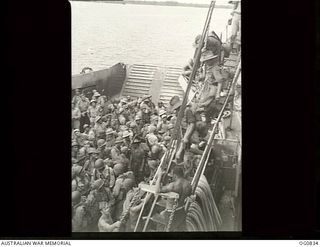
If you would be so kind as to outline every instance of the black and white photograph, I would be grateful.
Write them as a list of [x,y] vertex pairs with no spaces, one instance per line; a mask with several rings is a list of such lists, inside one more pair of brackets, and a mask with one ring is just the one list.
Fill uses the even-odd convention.
[[83,1],[71,0],[72,86],[71,104],[72,120],[71,146],[72,232],[242,232],[242,191],[241,64],[241,1],[179,0],[149,0]]

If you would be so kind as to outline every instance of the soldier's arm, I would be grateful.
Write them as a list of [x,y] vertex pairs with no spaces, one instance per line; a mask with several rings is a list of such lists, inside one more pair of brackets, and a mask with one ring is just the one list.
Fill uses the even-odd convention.
[[169,185],[163,186],[160,188],[160,192],[165,193],[173,191],[174,187],[174,183],[173,182],[171,183],[167,184]]

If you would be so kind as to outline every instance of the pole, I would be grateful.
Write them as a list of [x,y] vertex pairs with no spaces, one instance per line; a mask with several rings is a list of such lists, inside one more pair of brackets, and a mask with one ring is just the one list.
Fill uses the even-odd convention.
[[[201,37],[198,48],[196,49],[194,58],[194,64],[191,75],[190,75],[188,84],[178,115],[174,131],[174,134],[172,139],[177,139],[178,132],[181,125],[182,117],[183,117],[186,106],[189,93],[191,88],[192,82],[194,79],[199,65],[201,53],[205,38],[211,18],[213,9],[215,5],[215,1],[211,1],[206,20]],[[180,144],[180,140],[177,144],[179,146]]]

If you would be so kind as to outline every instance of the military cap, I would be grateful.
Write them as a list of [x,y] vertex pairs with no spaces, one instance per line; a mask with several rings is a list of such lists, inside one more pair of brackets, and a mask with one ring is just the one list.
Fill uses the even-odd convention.
[[124,130],[122,137],[125,138],[130,136],[132,134],[130,132],[126,130],[125,132]]
[[106,131],[106,135],[116,134],[115,133],[115,132],[112,128],[108,128]]

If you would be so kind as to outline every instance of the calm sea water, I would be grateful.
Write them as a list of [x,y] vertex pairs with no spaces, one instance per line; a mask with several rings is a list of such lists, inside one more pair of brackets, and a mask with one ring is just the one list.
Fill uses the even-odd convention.
[[[174,66],[183,66],[193,55],[194,51],[192,44],[196,35],[201,34],[208,9],[202,8],[171,6],[139,5],[127,4],[117,4],[98,2],[71,2],[72,14],[72,74],[77,74],[81,71],[83,67],[89,66],[95,70],[102,69],[117,63],[122,62],[128,64],[148,64]],[[222,31],[224,40],[225,37],[226,24],[230,16],[231,9],[215,9],[212,18],[210,26],[219,36]]]

